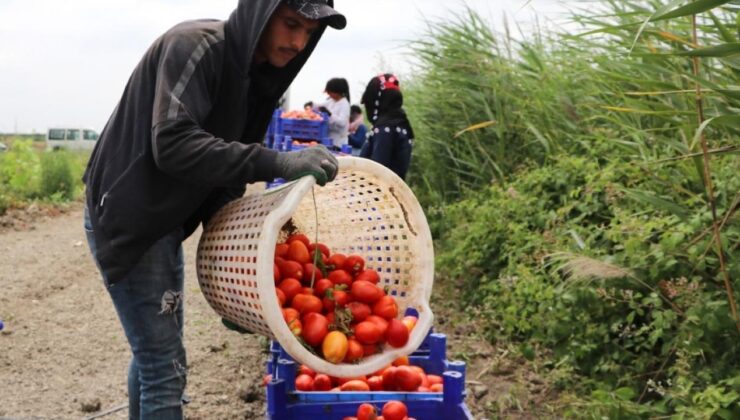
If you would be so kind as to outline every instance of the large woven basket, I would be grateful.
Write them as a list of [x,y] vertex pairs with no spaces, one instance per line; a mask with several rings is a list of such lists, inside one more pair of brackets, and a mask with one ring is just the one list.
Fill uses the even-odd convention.
[[[385,167],[369,160],[350,157],[339,157],[340,166],[337,178],[322,188],[310,176],[258,194],[244,197],[232,202],[220,210],[207,225],[199,243],[197,259],[197,272],[201,289],[208,302],[218,314],[245,329],[274,338],[296,360],[318,371],[339,377],[354,377],[369,374],[389,364],[398,357],[409,354],[417,349],[432,326],[433,316],[429,305],[434,275],[432,239],[425,216],[413,193],[401,179]],[[292,334],[283,318],[277,298],[273,277],[273,263],[276,242],[287,237],[286,226],[292,226],[315,241],[318,226],[318,241],[327,244],[334,252],[360,255],[366,260],[366,268],[378,270],[381,278],[380,286],[387,287],[398,303],[400,315],[409,306],[419,312],[419,319],[406,346],[396,349],[386,346],[383,352],[369,357],[356,364],[333,364],[311,353]]]

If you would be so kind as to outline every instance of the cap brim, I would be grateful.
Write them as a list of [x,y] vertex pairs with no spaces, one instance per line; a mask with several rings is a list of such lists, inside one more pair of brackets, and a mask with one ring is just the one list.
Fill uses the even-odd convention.
[[327,4],[318,4],[312,3],[310,9],[302,7],[297,10],[297,13],[308,19],[317,20],[325,23],[333,28],[340,30],[346,28],[346,18],[341,14]]

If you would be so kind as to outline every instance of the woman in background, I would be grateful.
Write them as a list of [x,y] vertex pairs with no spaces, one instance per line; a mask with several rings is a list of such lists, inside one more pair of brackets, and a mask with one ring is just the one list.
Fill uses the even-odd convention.
[[400,83],[397,77],[390,73],[385,73],[371,79],[362,97],[362,103],[365,107],[368,118],[372,125],[372,129],[362,150],[360,156],[377,162],[387,167],[404,180],[409,167],[414,136],[412,128],[403,108],[403,96],[400,89]]
[[329,135],[335,148],[340,149],[343,145],[347,144],[348,138],[348,131],[350,119],[350,97],[349,86],[347,80],[343,78],[332,78],[327,82],[325,91],[330,98],[318,108],[320,111],[325,112],[330,115],[329,122]]

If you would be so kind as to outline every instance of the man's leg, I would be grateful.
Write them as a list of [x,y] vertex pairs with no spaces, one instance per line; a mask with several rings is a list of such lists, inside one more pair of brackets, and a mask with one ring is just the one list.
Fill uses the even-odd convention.
[[[182,338],[183,314],[183,279],[182,229],[177,229],[151,247],[125,279],[112,285],[108,289],[134,355],[129,370],[129,411],[131,419],[182,419],[182,395],[186,384],[186,358]],[[90,229],[90,224],[86,220],[86,228],[91,249],[95,246]]]

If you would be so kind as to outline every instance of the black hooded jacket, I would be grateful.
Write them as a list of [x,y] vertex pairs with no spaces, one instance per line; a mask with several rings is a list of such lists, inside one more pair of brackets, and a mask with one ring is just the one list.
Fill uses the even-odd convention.
[[226,21],[210,20],[189,21],[176,25],[153,43],[135,69],[126,86],[122,97],[98,140],[83,178],[87,188],[87,204],[95,237],[97,251],[95,257],[107,282],[111,284],[121,280],[156,241],[178,228],[183,228],[185,238],[225,203],[241,196],[247,183],[273,179],[277,152],[263,147],[261,143],[276,104],[311,54],[326,27],[322,25],[314,34],[305,49],[284,68],[276,68],[266,64],[257,66],[251,63],[261,34],[282,0],[239,0],[237,8]]

